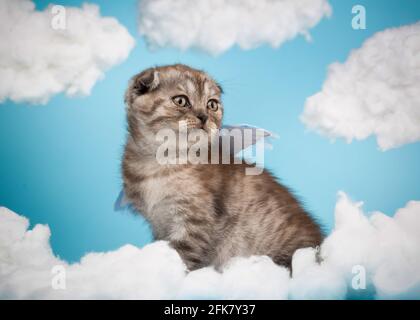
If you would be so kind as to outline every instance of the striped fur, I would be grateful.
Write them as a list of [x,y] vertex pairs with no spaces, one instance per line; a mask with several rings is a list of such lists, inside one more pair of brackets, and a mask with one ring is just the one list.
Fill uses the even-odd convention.
[[[264,171],[261,175],[245,175],[246,164],[207,164],[161,165],[157,163],[155,156],[158,145],[154,138],[159,129],[168,128],[177,130],[179,121],[186,120],[189,129],[200,128],[207,131],[213,128],[220,128],[223,114],[223,105],[216,112],[206,109],[207,102],[211,97],[220,100],[221,87],[205,73],[183,65],[172,65],[145,70],[133,78],[126,93],[128,136],[123,159],[122,168],[125,192],[134,205],[151,223],[155,238],[168,240],[179,253],[190,270],[210,265],[220,268],[233,256],[268,255],[278,264],[290,267],[292,255],[298,248],[318,246],[322,240],[322,234],[319,227],[305,211],[295,197],[268,172]],[[174,104],[172,97],[184,93],[192,103],[190,108],[182,108]],[[203,125],[198,118],[198,114],[204,114],[208,117]]]

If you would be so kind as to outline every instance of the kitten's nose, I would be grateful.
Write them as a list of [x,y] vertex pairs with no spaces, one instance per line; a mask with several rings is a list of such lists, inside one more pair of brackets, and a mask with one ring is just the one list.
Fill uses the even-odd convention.
[[203,123],[201,124],[205,124],[206,120],[207,122],[208,116],[206,115],[207,114],[201,113],[197,115],[197,118],[201,120],[200,121]]

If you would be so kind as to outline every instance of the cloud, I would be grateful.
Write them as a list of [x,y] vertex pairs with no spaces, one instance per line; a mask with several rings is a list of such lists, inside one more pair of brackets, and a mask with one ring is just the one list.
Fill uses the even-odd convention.
[[[392,218],[380,212],[374,212],[366,216],[362,210],[362,202],[354,203],[341,191],[335,210],[335,227],[332,233],[324,241],[321,248],[321,256],[323,261],[320,266],[314,263],[314,259],[309,259],[311,252],[302,253],[303,257],[295,256],[293,261],[299,270],[296,276],[296,287],[300,289],[295,293],[300,297],[313,297],[319,292],[329,292],[333,297],[335,293],[343,298],[344,284],[350,285],[354,276],[355,267],[360,266],[365,267],[367,280],[366,287],[374,287],[377,298],[390,298],[405,294],[412,297],[420,298],[420,201],[411,201],[403,208],[398,210]],[[319,277],[325,279],[333,279],[333,281],[323,281],[319,284],[317,280],[309,281]],[[327,285],[328,291],[319,289]]]
[[370,38],[358,49],[351,52],[346,62],[330,64],[327,78],[323,85],[322,90],[306,100],[305,107],[301,119],[306,126],[330,138],[343,137],[350,143],[353,139],[362,140],[375,134],[379,147],[383,151],[420,140],[420,22],[412,25],[388,29],[377,33]]
[[[410,201],[392,217],[376,211],[367,215],[362,212],[362,202],[352,202],[345,193],[340,192],[335,211],[336,225],[330,236],[325,239],[319,252],[322,262],[317,264],[317,253],[315,249],[309,248],[298,250],[293,257],[293,277],[289,276],[288,270],[275,264],[270,258],[263,256],[233,258],[220,274],[210,267],[186,273],[186,268],[178,254],[165,241],[158,241],[141,248],[126,244],[117,250],[103,253],[90,253],[84,256],[79,263],[69,264],[54,255],[49,244],[50,231],[47,226],[38,225],[28,231],[29,220],[5,208],[0,208],[0,299],[96,299],[100,298],[115,299],[180,299],[189,298],[252,299],[342,299],[359,292],[359,297],[384,299],[397,298],[411,298],[420,299],[420,201]],[[56,266],[65,271],[66,290],[53,289],[52,285],[58,275]],[[362,279],[364,275],[366,279],[365,290],[356,291],[351,285],[355,280]]]
[[[232,259],[221,274],[210,267],[187,273],[179,255],[163,241],[154,242],[142,248],[126,245],[114,251],[102,253],[90,253],[84,256],[79,263],[69,264],[54,255],[49,244],[50,231],[47,226],[36,225],[32,230],[28,230],[29,223],[27,219],[5,208],[0,208],[0,298],[19,299],[93,299],[97,298],[118,299],[158,299],[211,298],[234,299],[343,299],[356,290],[351,288],[355,278],[366,273],[366,290],[361,290],[361,294],[368,297],[372,288],[376,298],[420,298],[420,201],[411,201],[403,208],[398,210],[393,218],[376,211],[367,216],[362,210],[362,203],[352,202],[345,193],[340,192],[335,211],[336,225],[330,236],[326,238],[320,249],[321,264],[317,263],[317,250],[309,248],[298,250],[293,257],[293,277],[289,276],[288,270],[275,264],[267,256],[240,257]],[[66,290],[53,289],[51,284],[56,280],[56,265],[65,269]]]
[[52,28],[52,24],[59,21],[58,13],[52,10],[53,6],[49,6],[43,11],[36,11],[34,3],[29,0],[0,0],[0,103],[8,99],[17,102],[46,103],[53,95],[63,92],[69,96],[90,94],[92,88],[96,82],[104,76],[104,71],[126,59],[134,45],[134,40],[125,28],[114,18],[100,16],[98,5],[84,4],[81,8],[65,7],[66,26],[65,30]]
[[184,50],[190,48],[197,48],[212,54],[219,54],[236,45],[244,49],[250,49],[267,43],[273,47],[278,47],[284,42],[302,34],[309,38],[308,30],[316,25],[325,16],[330,16],[332,10],[327,0],[261,0],[257,1],[251,0],[216,0],[208,1],[182,0],[178,1],[164,0],[139,0],[140,15],[139,20],[139,33],[144,35],[152,47],[161,47],[170,46]]

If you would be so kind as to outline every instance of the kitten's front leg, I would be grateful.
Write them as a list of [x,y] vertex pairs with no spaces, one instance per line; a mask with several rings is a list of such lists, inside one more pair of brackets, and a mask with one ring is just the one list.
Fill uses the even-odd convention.
[[172,231],[169,237],[171,246],[178,252],[190,271],[210,265],[215,255],[215,236],[213,228],[214,224],[211,213],[207,212],[205,206],[200,207],[190,203],[189,205],[185,204],[176,206],[173,222],[171,229]]
[[173,248],[177,250],[178,253],[187,267],[189,272],[191,271],[208,266],[211,263],[205,253],[201,254],[202,251],[208,251],[206,250],[197,250],[197,248],[194,248],[194,243],[190,240],[181,240],[171,241],[170,244]]

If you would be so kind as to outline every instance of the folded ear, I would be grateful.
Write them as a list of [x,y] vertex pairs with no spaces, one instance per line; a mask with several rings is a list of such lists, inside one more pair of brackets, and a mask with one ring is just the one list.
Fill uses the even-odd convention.
[[134,77],[133,89],[137,91],[136,93],[139,95],[146,93],[158,87],[159,83],[159,78],[158,71],[153,68],[151,68],[142,72]]
[[131,104],[134,99],[138,96],[146,93],[151,91],[155,89],[159,86],[159,76],[158,71],[154,68],[149,68],[138,74],[134,76],[131,80],[128,88],[125,95],[125,102]]

